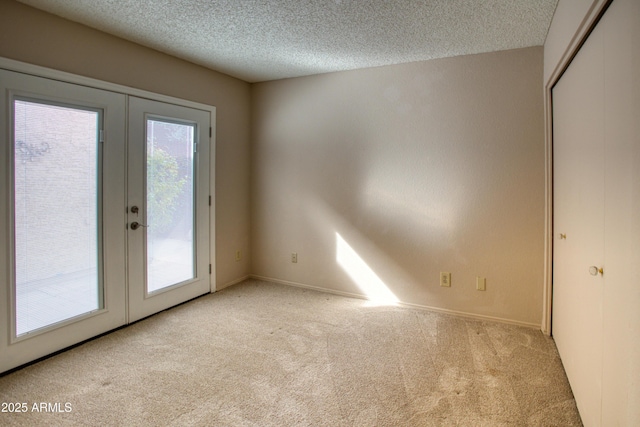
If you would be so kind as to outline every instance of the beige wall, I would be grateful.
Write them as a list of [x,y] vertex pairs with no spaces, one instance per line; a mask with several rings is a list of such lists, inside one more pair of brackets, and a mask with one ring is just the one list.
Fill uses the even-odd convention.
[[[216,280],[218,288],[249,274],[250,261],[249,254],[249,121],[250,85],[239,80],[143,47],[9,0],[0,0],[0,56],[119,84],[215,106],[217,111],[215,180],[216,216]],[[241,261],[235,262],[235,250],[241,250],[245,255]]]
[[[542,48],[538,47],[268,82],[252,85],[252,271],[255,275],[353,294],[365,294],[344,264],[366,263],[401,302],[510,320],[540,326],[542,304],[544,213],[544,153],[542,83],[543,71]],[[439,287],[439,271],[452,273],[452,288]],[[476,276],[487,277],[487,292],[475,291]],[[290,253],[298,252],[298,264],[290,263]]]

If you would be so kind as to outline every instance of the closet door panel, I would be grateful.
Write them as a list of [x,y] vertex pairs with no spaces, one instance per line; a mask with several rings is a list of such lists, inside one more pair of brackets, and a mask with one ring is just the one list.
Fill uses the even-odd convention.
[[553,90],[554,156],[554,259],[553,318],[552,331],[585,425],[600,425],[602,355],[602,275],[596,271],[603,265],[604,221],[604,139],[603,30],[596,28]]
[[615,0],[599,24],[605,31],[604,39],[605,135],[606,145],[605,168],[606,172],[605,239],[605,273],[603,333],[603,376],[602,425],[640,425],[640,335],[640,133],[640,3],[636,0]]

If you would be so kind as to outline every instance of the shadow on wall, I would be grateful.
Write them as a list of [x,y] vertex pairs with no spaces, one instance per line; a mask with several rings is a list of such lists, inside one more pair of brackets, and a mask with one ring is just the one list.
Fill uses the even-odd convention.
[[[374,118],[387,116],[388,105],[365,105],[357,92],[367,89],[356,85],[342,91],[333,89],[334,94],[322,103],[317,90],[305,95],[321,104],[305,109],[293,109],[299,105],[297,100],[281,102],[276,108],[285,110],[272,113],[270,124],[275,125],[271,149],[278,149],[268,155],[278,164],[271,172],[282,176],[279,185],[296,186],[281,200],[282,216],[293,215],[287,209],[296,211],[292,224],[298,224],[299,230],[289,228],[301,252],[312,253],[317,249],[303,247],[313,245],[324,249],[335,248],[340,266],[363,293],[376,299],[385,294],[385,300],[415,301],[415,294],[423,294],[423,300],[437,303],[438,297],[429,282],[439,265],[452,259],[460,263],[468,263],[462,252],[455,249],[457,212],[469,203],[459,189],[465,185],[454,175],[449,177],[448,191],[442,190],[440,184],[448,166],[435,160],[442,157],[442,147],[429,143],[428,139],[404,135],[395,135],[372,123]],[[324,267],[337,259],[324,258],[309,268],[308,276],[316,277],[319,285],[344,282],[345,276],[337,277],[326,272]],[[279,143],[284,135],[303,135],[293,146]],[[411,108],[393,110],[405,118]],[[366,276],[372,284],[368,288],[363,283]],[[347,253],[354,268],[347,268]]]

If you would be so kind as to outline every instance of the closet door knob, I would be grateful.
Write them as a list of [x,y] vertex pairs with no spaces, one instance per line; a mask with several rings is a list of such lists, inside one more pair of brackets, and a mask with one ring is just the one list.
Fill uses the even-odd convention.
[[589,269],[589,273],[593,276],[597,276],[599,274],[603,275],[603,268],[599,268],[595,266],[591,266]]
[[560,238],[561,239],[566,239],[566,234],[562,233],[561,232],[559,236]]

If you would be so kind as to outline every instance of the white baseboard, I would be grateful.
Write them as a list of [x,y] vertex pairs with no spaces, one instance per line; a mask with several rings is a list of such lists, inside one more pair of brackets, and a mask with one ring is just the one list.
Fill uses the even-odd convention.
[[278,279],[262,276],[254,275],[250,275],[250,278],[258,280],[276,283],[299,288],[303,288],[331,294],[353,298],[360,299],[369,300],[365,295],[334,290],[306,284]]
[[[399,302],[397,306],[423,310],[472,319],[484,321],[488,321],[514,325],[541,330],[541,325],[539,324],[525,322],[509,319],[478,314],[459,311],[411,303]],[[262,276],[252,274],[243,279],[250,278],[299,288],[303,288],[331,294],[358,299],[369,300],[366,295],[346,292],[295,282],[278,279]]]
[[252,277],[251,275],[247,275],[242,277],[226,283],[222,285],[216,285],[216,288],[211,292],[216,292],[226,288],[242,282]]

